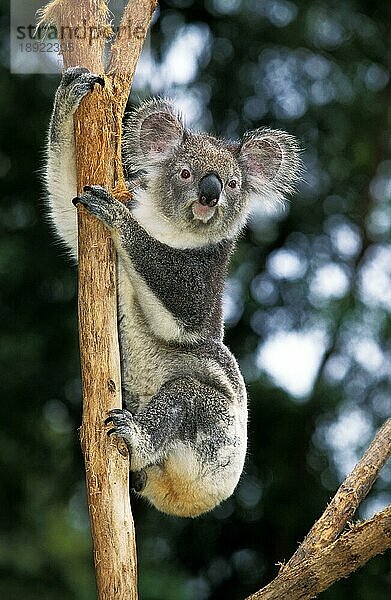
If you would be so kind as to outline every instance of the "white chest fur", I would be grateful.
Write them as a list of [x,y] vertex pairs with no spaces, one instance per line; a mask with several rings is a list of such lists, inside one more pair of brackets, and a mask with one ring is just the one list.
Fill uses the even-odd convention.
[[132,211],[133,216],[138,222],[152,237],[165,244],[174,248],[182,249],[200,247],[207,242],[185,230],[181,231],[158,211],[150,193],[141,189],[137,191],[137,204]]
[[134,288],[119,259],[118,266],[118,303],[120,330],[122,371],[123,377],[132,392],[139,396],[142,404],[146,403],[156,393],[167,378],[167,370],[165,366],[165,358],[163,350],[156,344],[156,340],[139,307]]

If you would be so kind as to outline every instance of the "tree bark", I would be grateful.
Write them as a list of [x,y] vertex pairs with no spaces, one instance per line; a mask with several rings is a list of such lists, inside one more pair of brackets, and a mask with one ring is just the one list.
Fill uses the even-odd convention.
[[[104,421],[110,408],[122,408],[120,366],[117,326],[116,282],[116,260],[109,234],[101,223],[79,206],[78,212],[79,246],[79,328],[83,397],[83,415],[80,435],[86,470],[87,494],[92,534],[98,595],[100,600],[135,600],[137,596],[137,564],[134,526],[129,499],[129,462],[126,445],[107,436]],[[103,51],[111,31],[108,21],[106,3],[102,0],[53,0],[41,10],[41,23],[54,23],[59,31],[67,27],[67,39],[60,40],[65,67],[83,66],[105,78],[105,89],[96,89],[84,99],[74,118],[78,193],[82,192],[84,185],[99,184],[112,191],[121,199],[126,195],[121,160],[121,135],[122,121],[130,86],[150,20],[156,5],[156,0],[134,0],[128,4],[121,26],[135,25],[138,35],[120,37],[114,42],[113,59],[109,74],[105,74]],[[69,41],[69,31],[74,32],[81,26],[85,27],[87,34],[84,38],[73,35],[72,45]]]

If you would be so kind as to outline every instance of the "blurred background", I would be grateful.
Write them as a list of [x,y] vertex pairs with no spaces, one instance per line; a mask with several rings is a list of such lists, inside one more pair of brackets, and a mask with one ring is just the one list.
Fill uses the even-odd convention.
[[[135,81],[131,101],[153,94],[169,94],[183,110],[190,126],[238,139],[245,130],[265,125],[284,129],[301,139],[306,176],[285,212],[255,215],[237,250],[228,281],[225,304],[227,343],[239,360],[247,383],[250,400],[249,449],[245,472],[233,497],[211,513],[196,520],[170,518],[133,499],[138,541],[141,600],[240,600],[275,577],[277,562],[289,558],[383,421],[390,415],[391,248],[390,63],[391,4],[380,0],[174,0],[161,2]],[[95,592],[82,460],[77,434],[81,413],[76,306],[76,271],[52,237],[45,219],[44,194],[40,180],[46,132],[59,75],[16,75],[9,72],[9,5],[1,0],[0,87],[1,146],[0,151],[1,210],[0,215],[0,366],[2,413],[0,439],[0,596],[7,600],[92,600]],[[390,551],[321,595],[326,600],[389,600],[391,591]],[[364,519],[391,502],[391,467],[387,466],[358,514]]]

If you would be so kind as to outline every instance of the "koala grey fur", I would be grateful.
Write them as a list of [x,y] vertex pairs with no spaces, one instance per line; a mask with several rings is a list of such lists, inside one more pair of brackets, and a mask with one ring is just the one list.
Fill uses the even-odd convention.
[[[143,103],[133,111],[124,125],[123,162],[133,199],[125,206],[100,186],[87,187],[75,202],[80,202],[109,228],[117,251],[118,303],[123,396],[126,409],[111,411],[112,432],[124,438],[130,450],[134,487],[158,509],[173,515],[194,517],[213,508],[233,493],[242,472],[246,451],[247,404],[245,386],[236,361],[223,342],[222,298],[227,265],[236,240],[254,204],[281,203],[285,194],[291,192],[299,170],[298,147],[293,137],[286,133],[265,128],[246,133],[241,142],[230,142],[186,129],[169,101],[154,99]],[[51,219],[57,233],[76,257],[77,253],[77,216],[70,200],[76,195],[73,114],[82,99],[101,79],[85,69],[73,68],[65,72],[56,94],[49,135],[46,175]]]

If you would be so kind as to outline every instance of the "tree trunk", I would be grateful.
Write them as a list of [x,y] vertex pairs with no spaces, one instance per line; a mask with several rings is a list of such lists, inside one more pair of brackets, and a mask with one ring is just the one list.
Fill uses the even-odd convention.
[[[108,437],[104,421],[110,408],[122,408],[119,348],[117,331],[116,264],[114,249],[108,233],[101,223],[79,206],[78,211],[79,245],[79,328],[83,397],[83,417],[80,435],[86,470],[87,493],[92,534],[98,594],[99,599],[135,600],[137,596],[137,572],[135,534],[129,499],[129,464],[127,448],[124,444]],[[105,77],[105,89],[96,89],[84,99],[74,118],[78,193],[82,192],[84,185],[100,184],[123,199],[125,188],[121,160],[121,125],[130,86],[152,14],[156,5],[156,0],[135,0],[126,7],[122,23],[126,27],[132,26],[133,30],[115,40],[108,74],[104,75],[103,51],[111,31],[107,18],[107,6],[103,0],[53,0],[42,10],[41,23],[55,23],[59,32],[63,26],[74,32],[78,26],[86,26],[87,35],[83,38],[74,36],[72,44],[63,42],[62,48],[65,68],[79,65]]]

